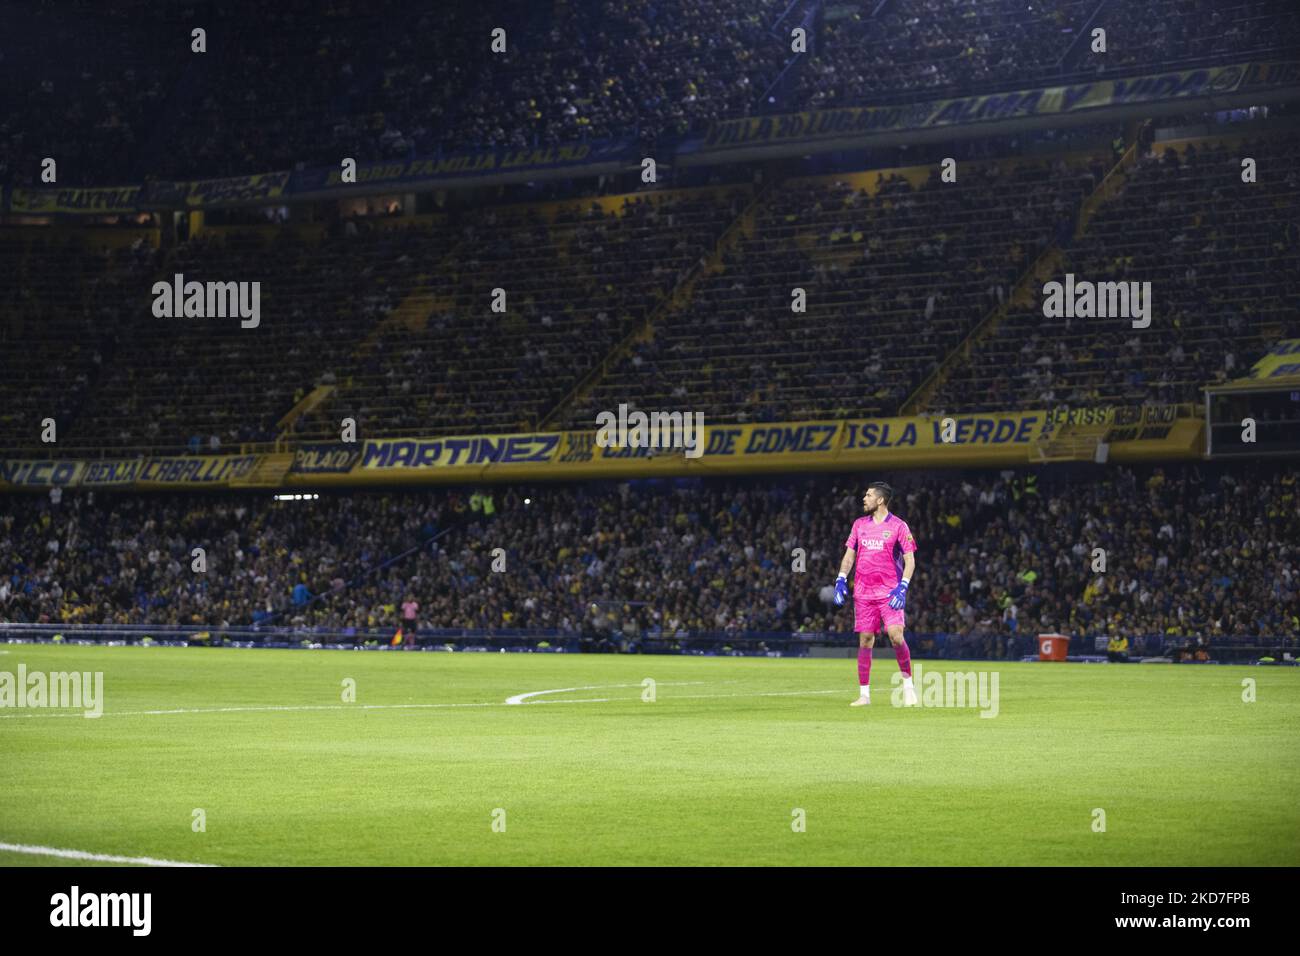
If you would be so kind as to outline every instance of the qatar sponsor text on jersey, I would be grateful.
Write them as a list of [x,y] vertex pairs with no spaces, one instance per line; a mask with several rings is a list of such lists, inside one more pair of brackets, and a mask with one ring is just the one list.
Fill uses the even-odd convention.
[[915,552],[916,545],[908,524],[891,512],[882,522],[877,522],[872,516],[864,515],[855,521],[845,546],[856,550],[856,574],[854,594],[856,600],[878,600],[884,598],[902,580],[903,554]]

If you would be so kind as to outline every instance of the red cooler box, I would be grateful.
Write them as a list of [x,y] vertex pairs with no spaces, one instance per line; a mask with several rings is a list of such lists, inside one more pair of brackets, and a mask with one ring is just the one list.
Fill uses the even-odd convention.
[[1044,661],[1066,661],[1070,637],[1062,634],[1038,634],[1037,638],[1039,645],[1039,660]]

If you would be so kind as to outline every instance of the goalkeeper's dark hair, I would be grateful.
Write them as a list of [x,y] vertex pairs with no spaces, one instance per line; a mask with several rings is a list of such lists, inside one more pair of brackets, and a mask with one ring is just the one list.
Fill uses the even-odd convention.
[[868,485],[868,490],[876,490],[883,496],[886,507],[890,505],[894,496],[894,490],[888,483],[881,481],[876,481]]

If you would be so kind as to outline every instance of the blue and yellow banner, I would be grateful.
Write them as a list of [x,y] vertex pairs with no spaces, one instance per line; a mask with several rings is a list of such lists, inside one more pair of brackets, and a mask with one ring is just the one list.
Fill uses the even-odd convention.
[[146,208],[199,208],[262,202],[284,198],[292,174],[287,171],[181,182],[155,182],[147,184],[143,189],[142,202]]
[[860,467],[905,467],[1024,463],[1034,442],[1051,433],[1055,425],[1046,411],[953,415],[949,420],[925,416],[864,420],[705,425],[690,455],[684,447],[600,445],[596,430],[445,438],[374,439],[365,442],[359,464],[347,479],[372,482],[605,477],[822,470]]
[[1237,380],[1233,384],[1272,381],[1292,378],[1300,376],[1300,339],[1278,340],[1262,358],[1253,365],[1251,370],[1245,378]]
[[747,147],[851,138],[877,133],[927,129],[1036,116],[1059,116],[1112,107],[1222,95],[1240,90],[1278,88],[1296,84],[1300,78],[1300,62],[1286,61],[1196,68],[1135,77],[947,99],[897,106],[852,107],[715,121],[702,136],[683,145],[683,152],[707,153]]
[[[485,435],[370,439],[356,443],[311,443],[297,447],[284,487],[602,478],[922,468],[1019,466],[1039,461],[1038,444],[1052,440],[1064,426],[1101,426],[1115,460],[1194,458],[1199,452],[1203,421],[1178,405],[1064,409],[782,423],[708,424],[676,446],[668,439],[613,445],[596,430]],[[165,488],[238,487],[257,468],[258,455],[214,455],[95,461],[0,459],[0,488],[67,486],[118,488]]]
[[341,443],[311,443],[298,446],[294,451],[294,460],[289,470],[291,474],[345,474],[351,471],[360,459],[361,452],[356,444],[346,444]]
[[446,155],[405,160],[358,163],[354,182],[343,182],[341,165],[302,170],[293,175],[290,189],[293,194],[299,195],[369,186],[436,186],[439,182],[483,177],[516,172],[534,172],[572,167],[586,167],[633,160],[635,139],[627,139],[572,143],[533,148],[504,148],[450,153]]
[[116,187],[77,188],[15,188],[10,191],[9,207],[12,212],[32,215],[65,214],[118,214],[138,211],[141,186],[120,186]]
[[260,459],[258,455],[209,455],[84,461],[60,459],[0,459],[0,488],[71,486],[97,488],[165,488],[224,487],[248,475]]

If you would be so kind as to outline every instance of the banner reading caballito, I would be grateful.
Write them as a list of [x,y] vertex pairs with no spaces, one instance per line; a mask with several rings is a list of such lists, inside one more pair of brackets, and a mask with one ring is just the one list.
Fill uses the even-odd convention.
[[209,455],[82,461],[74,460],[0,459],[0,488],[78,487],[107,488],[174,487],[178,488],[224,486],[249,474],[261,457],[256,455]]

